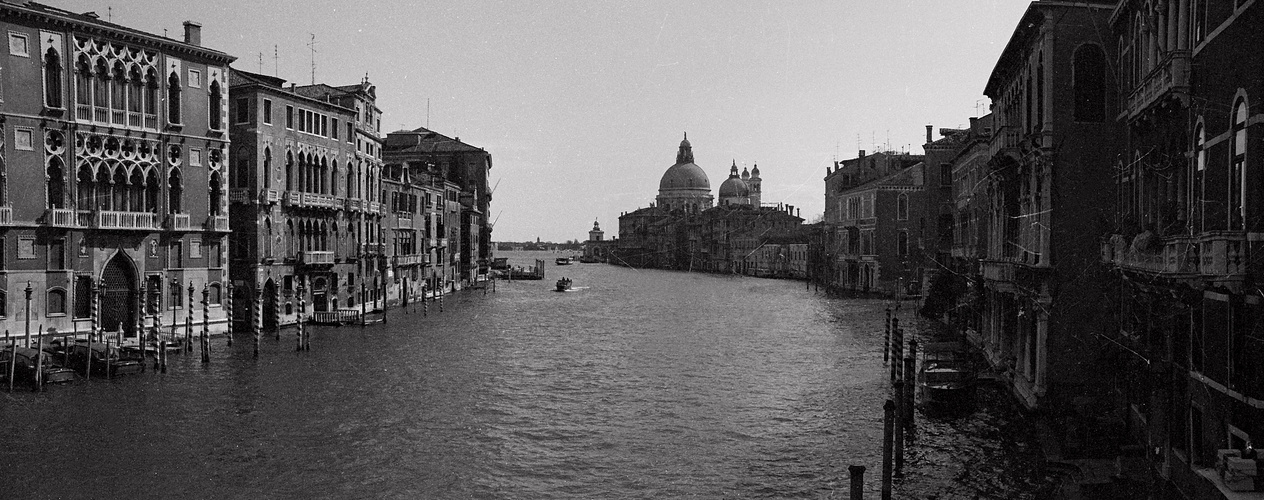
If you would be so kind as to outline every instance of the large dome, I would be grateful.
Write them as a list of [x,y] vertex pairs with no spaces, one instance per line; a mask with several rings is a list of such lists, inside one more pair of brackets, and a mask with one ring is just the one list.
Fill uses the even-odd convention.
[[689,189],[700,189],[708,191],[710,190],[709,180],[703,169],[694,163],[679,163],[669,167],[662,177],[660,183],[660,190]]
[[736,176],[731,176],[720,185],[719,194],[720,198],[729,197],[744,197],[749,196],[749,188],[746,182]]

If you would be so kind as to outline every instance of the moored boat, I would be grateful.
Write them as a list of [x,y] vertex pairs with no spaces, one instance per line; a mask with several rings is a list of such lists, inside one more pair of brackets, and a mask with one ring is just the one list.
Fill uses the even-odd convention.
[[570,265],[572,264],[571,259],[570,257],[559,257],[555,259],[556,265]]
[[925,407],[944,410],[951,410],[965,407],[973,400],[976,383],[976,374],[973,366],[968,357],[964,344],[960,342],[933,342],[923,345],[921,366],[918,372],[918,388],[922,403]]
[[[142,372],[144,367],[139,359],[124,356],[116,346],[108,346],[104,343],[96,342],[76,342],[71,348],[69,359],[69,366],[82,373],[87,372],[90,364],[91,374],[99,376],[110,376],[134,374]],[[89,364],[89,356],[92,356]]]
[[0,383],[7,384],[8,380],[10,365],[12,365],[15,384],[34,385],[36,381],[35,376],[38,366],[44,384],[56,384],[74,381],[74,371],[68,368],[63,367],[55,361],[51,352],[42,352],[33,348],[19,347],[15,348],[9,347],[0,351],[0,367],[4,368],[0,374]]
[[560,292],[564,292],[570,290],[572,285],[572,280],[564,277],[558,280],[556,284],[556,291]]

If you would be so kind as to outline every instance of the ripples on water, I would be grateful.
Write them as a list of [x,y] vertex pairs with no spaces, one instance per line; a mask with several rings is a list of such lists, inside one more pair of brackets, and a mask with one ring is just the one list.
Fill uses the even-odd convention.
[[[0,477],[9,487],[0,497],[45,496],[83,497],[588,498],[766,497],[847,498],[847,465],[866,464],[868,493],[875,496],[880,468],[881,408],[887,385],[881,360],[882,302],[826,298],[805,290],[801,282],[628,269],[598,264],[549,266],[549,280],[499,283],[495,293],[468,291],[447,297],[442,314],[432,305],[428,318],[417,305],[393,312],[387,325],[315,329],[312,352],[295,353],[293,332],[264,339],[261,360],[252,360],[245,337],[230,349],[217,338],[212,364],[203,367],[194,356],[175,356],[170,372],[53,388],[42,394],[13,393],[0,406]],[[1015,415],[982,413],[976,418],[924,423],[901,496],[1020,498],[1039,481],[1024,439],[1011,439]],[[557,294],[551,280],[566,274],[579,289]],[[536,255],[510,253],[524,264]],[[999,468],[1019,470],[1014,478]]]

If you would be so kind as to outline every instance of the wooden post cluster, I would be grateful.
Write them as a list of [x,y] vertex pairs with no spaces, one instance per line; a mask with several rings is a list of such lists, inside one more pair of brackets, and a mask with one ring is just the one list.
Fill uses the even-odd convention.
[[909,410],[904,403],[904,381],[900,380],[896,380],[894,384],[895,412],[894,410],[893,432],[894,474],[898,476],[902,475],[902,470],[904,462],[904,416]]
[[892,382],[898,379],[902,374],[901,366],[903,337],[903,332],[899,327],[899,322],[898,318],[892,318],[892,336],[890,344],[891,348],[890,359],[890,364],[891,368],[890,377]]
[[910,429],[910,435],[915,429],[915,396],[917,385],[917,372],[916,368],[917,342],[915,338],[909,341],[908,355],[904,359],[904,374],[905,390],[903,395],[907,411],[904,412],[904,425]]
[[866,469],[865,466],[857,465],[852,465],[848,467],[850,483],[850,500],[863,500],[863,477]]
[[891,347],[892,319],[892,312],[890,307],[888,306],[885,311],[886,315],[884,326],[885,334],[884,339],[883,364],[886,365],[889,361],[889,356]]
[[188,292],[187,307],[185,317],[185,352],[192,352],[192,314],[195,288],[191,280],[187,290]]

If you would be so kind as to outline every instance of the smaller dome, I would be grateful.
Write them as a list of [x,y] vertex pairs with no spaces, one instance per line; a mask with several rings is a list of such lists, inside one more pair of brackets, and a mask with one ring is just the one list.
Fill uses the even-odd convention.
[[742,179],[737,172],[737,168],[734,161],[729,177],[721,185],[719,189],[719,195],[721,198],[730,197],[744,197],[749,196],[749,187]]

